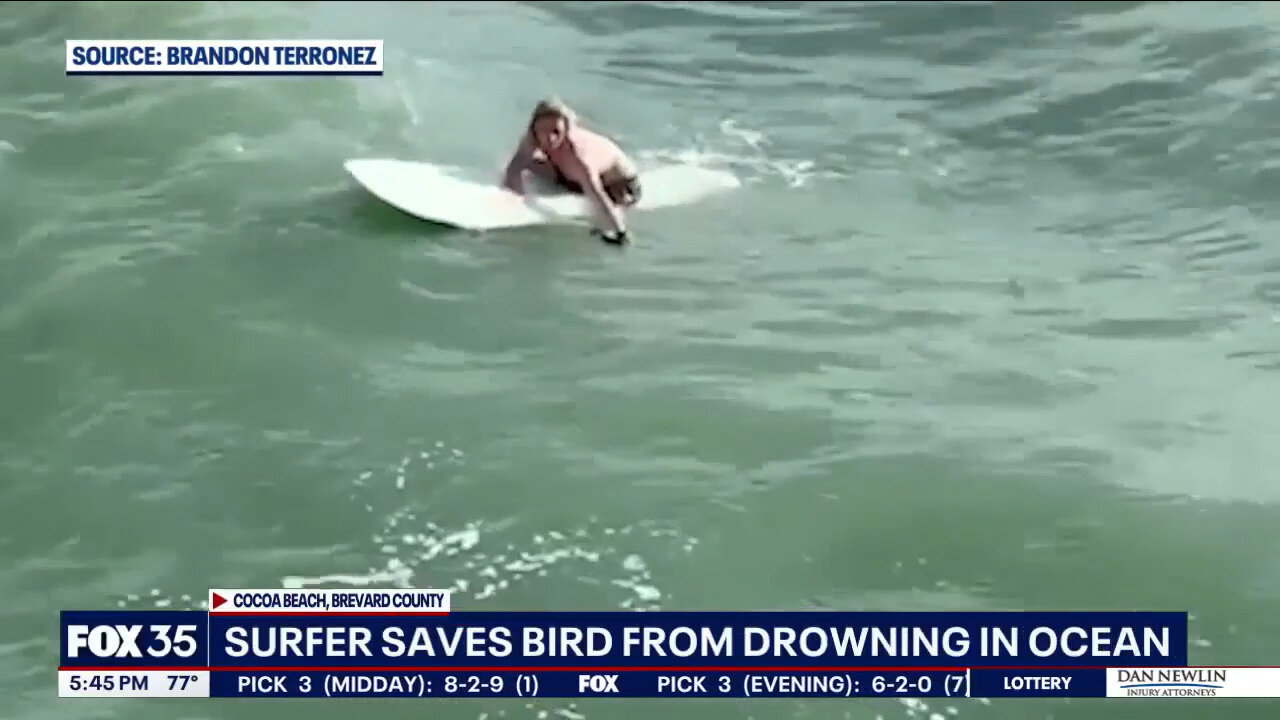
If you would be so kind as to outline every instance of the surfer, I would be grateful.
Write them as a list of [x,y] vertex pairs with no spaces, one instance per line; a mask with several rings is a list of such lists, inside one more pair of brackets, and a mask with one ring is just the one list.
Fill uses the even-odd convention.
[[575,113],[560,100],[539,101],[531,114],[528,126],[506,168],[504,186],[518,194],[524,195],[522,172],[526,170],[571,192],[583,194],[592,198],[612,225],[612,232],[601,233],[604,241],[620,245],[628,241],[622,208],[631,206],[640,200],[641,189],[635,166],[623,151],[611,140],[587,129],[577,122]]

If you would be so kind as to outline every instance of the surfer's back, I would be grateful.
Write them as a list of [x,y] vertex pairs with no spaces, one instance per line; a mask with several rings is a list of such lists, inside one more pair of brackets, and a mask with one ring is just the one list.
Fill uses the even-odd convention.
[[584,163],[602,174],[617,174],[623,176],[632,176],[636,174],[634,163],[615,141],[604,135],[581,125],[575,125],[571,134],[571,140],[577,148]]

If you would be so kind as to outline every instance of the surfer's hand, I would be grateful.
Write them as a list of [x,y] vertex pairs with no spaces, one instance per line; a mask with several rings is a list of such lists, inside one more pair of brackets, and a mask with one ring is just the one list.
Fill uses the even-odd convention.
[[628,233],[624,230],[612,232],[606,232],[597,230],[593,232],[607,243],[620,246],[629,243],[629,238]]

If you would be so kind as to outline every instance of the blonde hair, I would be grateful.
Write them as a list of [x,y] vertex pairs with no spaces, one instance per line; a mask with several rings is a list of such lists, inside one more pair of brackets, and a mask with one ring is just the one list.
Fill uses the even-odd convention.
[[534,126],[538,120],[550,117],[564,119],[570,125],[577,123],[577,115],[567,104],[557,97],[540,100],[532,112],[529,123],[529,132],[532,136]]

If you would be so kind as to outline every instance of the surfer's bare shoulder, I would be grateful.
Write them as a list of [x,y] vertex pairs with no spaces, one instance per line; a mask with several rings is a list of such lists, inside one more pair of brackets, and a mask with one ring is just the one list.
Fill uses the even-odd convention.
[[574,128],[575,132],[572,138],[575,149],[579,158],[586,167],[599,174],[609,174],[630,175],[634,174],[634,165],[628,156],[614,140],[602,134],[585,127],[579,126]]

